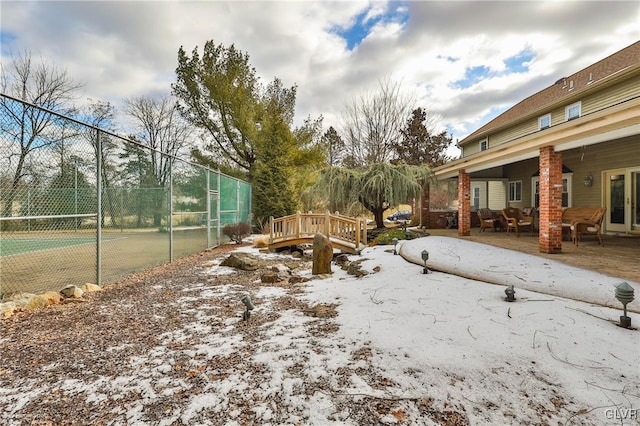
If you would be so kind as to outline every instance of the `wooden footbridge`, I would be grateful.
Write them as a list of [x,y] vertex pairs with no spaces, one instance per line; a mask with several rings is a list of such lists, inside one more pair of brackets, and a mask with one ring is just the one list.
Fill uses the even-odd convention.
[[278,218],[270,217],[270,227],[269,250],[308,243],[312,243],[315,235],[319,233],[326,235],[330,240],[333,247],[349,253],[358,254],[367,244],[367,230],[366,219],[343,216],[337,213],[299,213]]

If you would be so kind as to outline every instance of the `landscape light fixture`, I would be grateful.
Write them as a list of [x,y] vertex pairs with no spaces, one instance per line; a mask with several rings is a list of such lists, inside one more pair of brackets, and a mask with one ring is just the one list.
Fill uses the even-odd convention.
[[255,308],[253,304],[252,303],[250,296],[246,294],[241,298],[241,302],[245,305],[246,309],[244,313],[243,314],[243,320],[247,322],[250,318],[250,311],[254,309]]
[[620,317],[620,326],[626,328],[631,328],[631,318],[627,316],[627,304],[634,300],[634,288],[626,282],[622,282],[615,285],[616,289],[615,294],[616,299],[620,301],[623,305],[624,315]]
[[428,274],[429,272],[428,268],[427,267],[427,262],[429,258],[429,253],[427,250],[423,250],[421,253],[422,261],[423,259],[424,263],[423,274]]
[[398,238],[394,237],[392,240],[392,242],[394,246],[394,255],[397,255],[397,247],[396,249],[398,242]]
[[506,301],[511,302],[515,301],[515,292],[514,287],[513,285],[509,285],[505,290],[506,297]]

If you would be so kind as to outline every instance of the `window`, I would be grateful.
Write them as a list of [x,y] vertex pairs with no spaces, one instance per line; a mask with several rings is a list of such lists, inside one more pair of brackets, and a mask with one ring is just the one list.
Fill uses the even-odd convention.
[[551,114],[547,114],[538,118],[538,126],[539,130],[545,129],[550,127],[551,123]]
[[488,141],[489,140],[485,139],[479,142],[479,151],[483,151],[488,149]]
[[478,210],[480,207],[480,187],[474,187],[473,190],[473,195],[472,210]]
[[580,117],[581,115],[581,102],[577,102],[566,107],[565,110],[566,121],[572,120]]
[[522,181],[510,181],[509,184],[509,202],[517,202],[522,201]]
[[[564,173],[562,181],[562,208],[571,207],[571,181],[572,173]],[[532,196],[533,198],[532,203],[534,207],[539,208],[540,205],[539,200],[539,177],[532,177],[532,186],[534,190]]]

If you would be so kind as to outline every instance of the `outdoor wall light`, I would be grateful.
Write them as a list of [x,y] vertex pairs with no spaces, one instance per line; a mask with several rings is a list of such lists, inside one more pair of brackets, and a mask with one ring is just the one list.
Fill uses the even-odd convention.
[[616,299],[620,301],[623,305],[624,315],[620,317],[620,326],[626,328],[631,328],[631,318],[627,316],[627,304],[634,300],[634,288],[630,286],[627,282],[622,282],[615,285],[616,289],[615,294]]
[[398,238],[393,237],[392,242],[394,246],[394,255],[397,255],[397,251],[396,247],[398,243]]
[[505,290],[506,297],[506,301],[511,302],[515,301],[516,300],[515,295],[514,285],[509,285]]
[[428,268],[427,267],[427,262],[429,258],[429,253],[427,250],[423,250],[421,253],[422,260],[424,261],[424,265],[423,274],[428,274],[429,272]]
[[253,305],[250,297],[247,293],[241,298],[241,302],[245,305],[246,309],[244,313],[243,314],[243,319],[244,321],[248,321],[250,317],[250,311],[254,309],[254,305]]
[[583,182],[585,187],[591,187],[593,184],[593,177],[590,173],[584,178]]

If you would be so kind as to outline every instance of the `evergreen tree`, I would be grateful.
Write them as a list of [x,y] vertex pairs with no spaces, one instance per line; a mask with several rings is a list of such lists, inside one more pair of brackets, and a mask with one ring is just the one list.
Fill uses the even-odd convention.
[[431,167],[436,167],[444,164],[451,160],[446,154],[447,148],[451,145],[452,139],[448,137],[446,131],[433,135],[427,127],[427,113],[421,108],[417,108],[412,112],[411,117],[407,120],[406,125],[401,131],[402,136],[402,140],[393,143],[392,147],[396,156],[392,161],[396,163],[414,165],[427,165]]
[[344,158],[345,144],[343,139],[339,135],[335,129],[331,126],[324,134],[322,137],[322,143],[327,151],[327,164],[330,166],[339,166]]
[[291,186],[292,164],[292,149],[295,143],[288,126],[282,119],[275,114],[265,116],[261,124],[261,133],[260,156],[254,167],[253,184],[252,188],[254,217],[258,225],[265,224],[270,216],[279,217],[293,214],[297,206]]

